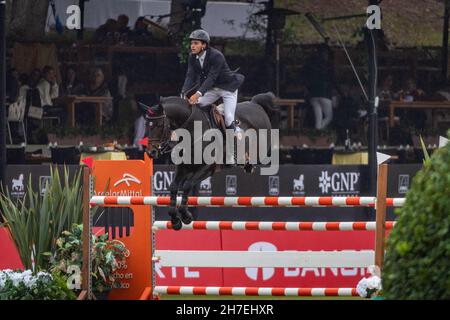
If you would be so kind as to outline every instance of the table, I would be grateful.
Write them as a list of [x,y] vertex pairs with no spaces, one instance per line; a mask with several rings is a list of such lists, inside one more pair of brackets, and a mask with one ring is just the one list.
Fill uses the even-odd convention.
[[83,96],[63,96],[65,97],[60,97],[53,99],[53,103],[57,105],[65,105],[67,110],[68,115],[67,120],[69,127],[74,128],[75,126],[75,105],[81,103],[94,103],[96,106],[95,110],[96,112],[96,125],[100,127],[102,126],[103,110],[103,106],[107,103],[112,102],[112,97]]
[[450,101],[416,101],[412,102],[398,101],[391,101],[389,105],[389,123],[390,127],[394,127],[395,123],[395,109],[401,108],[406,109],[406,108],[413,109],[432,109],[433,113],[432,114],[432,123],[433,127],[437,127],[436,118],[434,115],[434,109],[450,109]]
[[332,165],[367,165],[368,163],[368,152],[366,151],[357,151],[355,152],[334,152],[333,154],[332,161]]
[[95,160],[127,160],[127,157],[125,152],[119,151],[106,151],[108,152],[85,153],[81,153],[80,160],[80,164],[83,164],[82,160],[83,160],[88,157],[92,157]]
[[275,98],[273,102],[275,103],[273,104],[280,106],[280,107],[285,106],[289,107],[288,108],[288,128],[293,130],[294,126],[294,108],[297,104],[302,103],[306,102],[305,101],[304,99],[287,99]]

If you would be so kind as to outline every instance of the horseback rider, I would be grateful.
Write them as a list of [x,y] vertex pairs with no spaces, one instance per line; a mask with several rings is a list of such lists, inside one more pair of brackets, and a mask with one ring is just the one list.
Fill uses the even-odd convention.
[[[189,35],[191,51],[188,62],[188,68],[185,81],[182,90],[182,97],[188,98],[191,105],[197,104],[201,107],[211,105],[222,97],[224,108],[224,116],[227,129],[232,129],[236,132],[240,130],[235,121],[235,112],[237,101],[238,89],[242,84],[244,80],[244,76],[238,73],[231,71],[227,63],[223,54],[218,50],[209,46],[210,40],[209,34],[205,30],[199,29],[194,31]],[[196,91],[192,94],[195,89]]]

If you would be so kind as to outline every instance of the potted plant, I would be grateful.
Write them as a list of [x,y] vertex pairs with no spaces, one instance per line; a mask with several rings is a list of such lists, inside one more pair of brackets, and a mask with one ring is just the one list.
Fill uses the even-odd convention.
[[[107,299],[107,296],[114,286],[115,281],[114,274],[117,270],[120,262],[124,262],[129,253],[122,242],[117,240],[108,240],[108,234],[104,234],[99,236],[95,235],[92,236],[92,271],[91,275],[92,279],[93,292],[97,299]],[[83,226],[75,224],[70,231],[64,231],[61,237],[56,241],[57,249],[55,254],[51,260],[53,265],[52,272],[60,272],[63,274],[68,274],[68,267],[75,265],[81,270],[82,264],[82,238]]]

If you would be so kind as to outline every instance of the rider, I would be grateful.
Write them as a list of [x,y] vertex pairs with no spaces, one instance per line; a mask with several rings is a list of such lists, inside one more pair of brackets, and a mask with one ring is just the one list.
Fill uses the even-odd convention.
[[182,90],[182,96],[187,97],[195,88],[196,92],[189,97],[190,105],[197,104],[201,107],[208,106],[222,98],[224,106],[225,126],[229,129],[236,131],[240,130],[235,121],[235,111],[237,102],[238,90],[244,80],[244,76],[230,70],[223,54],[218,50],[209,46],[210,38],[209,34],[201,28],[192,32],[189,37],[190,41],[191,52],[188,62],[188,68],[185,81]]

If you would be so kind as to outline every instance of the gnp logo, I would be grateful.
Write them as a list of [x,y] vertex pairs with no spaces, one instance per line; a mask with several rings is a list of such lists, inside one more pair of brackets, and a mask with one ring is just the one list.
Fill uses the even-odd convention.
[[114,183],[114,187],[116,187],[122,183],[124,183],[129,187],[131,186],[130,182],[136,183],[136,184],[140,185],[141,183],[141,181],[139,179],[132,175],[128,173],[124,173],[121,179]]
[[328,171],[322,171],[320,177],[318,178],[319,182],[319,187],[323,195],[329,193],[330,189],[332,194],[359,194],[359,190],[356,190],[357,185],[358,186],[360,174],[359,172],[335,172],[329,175]]
[[169,193],[169,187],[173,180],[175,173],[174,171],[156,171],[153,176],[153,189],[156,194],[165,194]]
[[[249,246],[248,251],[277,251],[277,247],[271,243],[267,242],[256,242]],[[245,272],[248,277],[253,280],[257,281],[259,277],[258,273],[261,268],[251,267],[247,268],[245,268]],[[262,280],[264,281],[268,280],[273,277],[275,270],[275,268],[262,268]]]

